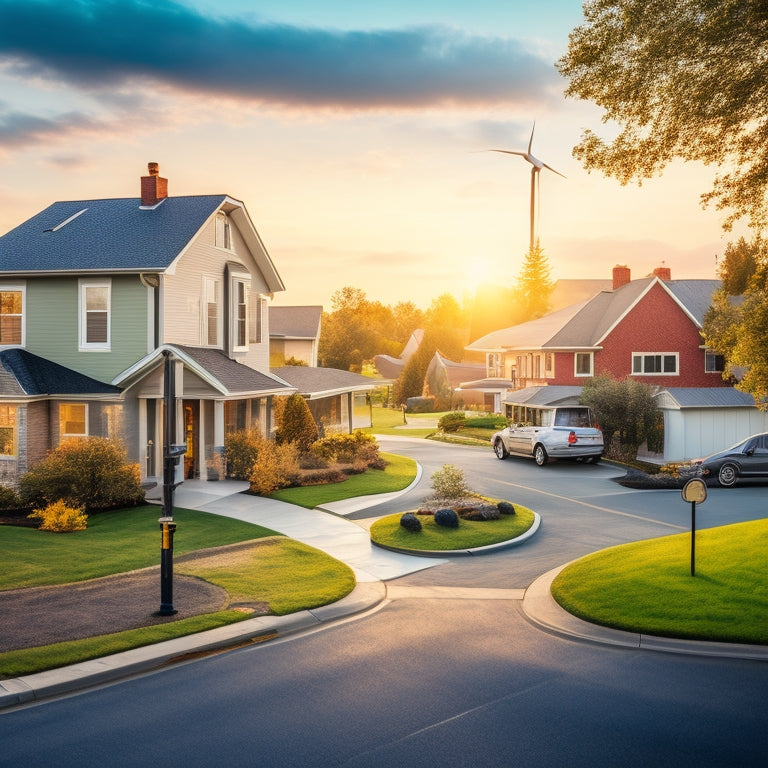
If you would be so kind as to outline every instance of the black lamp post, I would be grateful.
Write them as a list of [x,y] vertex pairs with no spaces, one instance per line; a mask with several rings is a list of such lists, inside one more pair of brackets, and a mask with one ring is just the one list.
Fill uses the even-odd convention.
[[175,374],[173,358],[169,351],[164,350],[164,432],[163,455],[163,515],[159,519],[161,531],[161,601],[158,615],[166,616],[178,613],[173,604],[173,538],[177,525],[173,520],[173,494],[175,486],[175,467],[186,450],[186,445],[174,445],[173,441],[176,433],[176,417]]

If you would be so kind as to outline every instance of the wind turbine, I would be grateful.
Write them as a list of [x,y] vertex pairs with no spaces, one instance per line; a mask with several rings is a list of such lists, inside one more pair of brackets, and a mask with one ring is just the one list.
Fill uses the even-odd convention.
[[530,210],[530,250],[532,253],[534,246],[535,212],[535,201],[537,193],[540,200],[540,181],[539,177],[541,170],[545,168],[565,178],[564,175],[547,164],[535,157],[531,152],[532,143],[535,129],[535,122],[534,122],[528,146],[527,151],[516,151],[497,149],[487,150],[501,153],[521,156],[531,164],[531,187]]

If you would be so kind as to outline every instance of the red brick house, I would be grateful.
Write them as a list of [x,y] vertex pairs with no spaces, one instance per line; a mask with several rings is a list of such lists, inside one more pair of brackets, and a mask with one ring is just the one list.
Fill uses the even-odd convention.
[[578,386],[593,375],[610,374],[617,378],[629,377],[659,388],[676,387],[712,388],[730,386],[722,379],[723,359],[705,348],[700,330],[713,293],[720,283],[715,280],[671,280],[669,268],[659,268],[650,276],[632,281],[629,268],[617,265],[613,271],[613,288],[599,292],[591,298],[533,321],[490,333],[469,345],[467,350],[486,353],[486,388],[497,378],[507,392],[525,387],[551,385]]

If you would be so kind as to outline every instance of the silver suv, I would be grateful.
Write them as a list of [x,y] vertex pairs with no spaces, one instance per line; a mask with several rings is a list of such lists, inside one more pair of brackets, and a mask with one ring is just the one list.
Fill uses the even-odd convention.
[[499,459],[504,459],[510,454],[532,456],[539,466],[545,465],[550,459],[569,458],[581,459],[586,462],[598,462],[604,451],[603,437],[589,408],[585,406],[515,406],[511,425],[494,434],[491,439],[494,452]]

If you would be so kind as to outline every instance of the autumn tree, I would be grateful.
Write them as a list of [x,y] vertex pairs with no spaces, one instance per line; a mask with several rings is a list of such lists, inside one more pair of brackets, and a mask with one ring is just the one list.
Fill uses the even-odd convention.
[[744,372],[737,387],[752,394],[760,407],[768,409],[768,245],[759,235],[750,243],[741,238],[736,245],[729,244],[719,268],[721,288],[714,294],[712,304],[705,316],[702,331],[707,346],[725,357],[724,377],[729,378],[740,368]]
[[768,79],[764,70],[768,37],[768,7],[763,0],[585,0],[584,23],[571,32],[567,54],[558,61],[558,70],[570,81],[565,94],[593,102],[602,108],[604,122],[618,125],[620,131],[609,141],[587,129],[573,153],[589,169],[597,169],[625,184],[658,175],[675,157],[727,169],[716,175],[712,189],[701,196],[703,201],[729,212],[723,223],[726,229],[743,216],[759,230],[768,222]]

